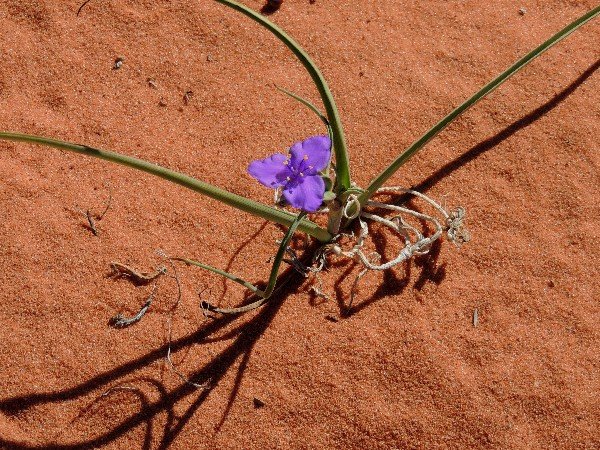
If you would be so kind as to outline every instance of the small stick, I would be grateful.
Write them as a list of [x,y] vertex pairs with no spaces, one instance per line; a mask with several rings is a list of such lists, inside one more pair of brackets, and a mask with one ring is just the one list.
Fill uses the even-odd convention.
[[168,321],[168,331],[169,339],[167,351],[166,359],[172,371],[185,383],[199,389],[210,390],[212,387],[210,378],[202,384],[191,381],[187,376],[177,369],[173,362],[171,358],[172,327],[172,317]]
[[75,210],[79,213],[86,217],[88,224],[87,228],[89,228],[92,232],[94,236],[98,236],[99,232],[97,228],[95,223],[94,216],[90,210],[89,209],[85,211],[81,210],[76,204],[75,206]]
[[193,93],[191,90],[187,90],[189,91],[186,91],[183,97],[183,101],[186,106],[189,104],[193,95]]
[[479,317],[478,310],[476,307],[473,312],[473,317],[472,319],[473,327],[477,327],[479,322]]
[[88,224],[94,236],[98,236],[99,233],[96,227],[95,222],[91,213],[89,209],[88,209],[85,214],[88,221]]
[[116,262],[112,262],[110,265],[113,272],[116,276],[120,276],[127,277],[131,278],[134,282],[141,284],[147,284],[167,272],[167,269],[163,266],[159,267],[155,272],[150,273],[144,272],[140,272],[136,270],[131,267],[121,263]]
[[84,1],[84,3],[82,3],[78,10],[76,14],[76,16],[80,16],[79,15],[84,6],[90,2],[92,0],[88,0]]
[[111,205],[112,199],[112,190],[109,183],[108,187],[109,195],[105,208],[101,214],[100,215],[96,215],[96,219],[98,220],[102,220],[102,219],[108,211]]
[[109,184],[108,186],[109,194],[104,210],[101,214],[93,214],[89,208],[85,212],[76,206],[75,205],[75,209],[83,214],[86,218],[88,222],[88,225],[94,236],[99,236],[99,231],[96,226],[96,220],[99,221],[103,218],[110,208],[112,200],[112,191]]
[[145,314],[150,307],[152,303],[155,293],[157,289],[157,284],[155,283],[152,291],[145,303],[139,311],[135,316],[129,318],[124,316],[120,313],[118,314],[109,321],[111,325],[116,328],[123,328],[131,325],[139,321]]
[[133,386],[129,386],[125,385],[123,386],[115,386],[110,388],[101,394],[99,398],[105,397],[116,391],[123,391],[127,390],[136,392],[140,389]]

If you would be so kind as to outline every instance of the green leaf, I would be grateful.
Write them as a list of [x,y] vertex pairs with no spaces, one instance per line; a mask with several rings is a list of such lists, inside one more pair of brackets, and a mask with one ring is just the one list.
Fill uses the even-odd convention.
[[331,128],[332,138],[336,161],[336,191],[340,192],[350,187],[351,183],[350,177],[349,162],[343,128],[341,122],[337,108],[331,92],[323,76],[318,68],[305,51],[290,37],[281,29],[259,13],[233,0],[215,0],[218,2],[240,12],[258,23],[271,32],[289,48],[304,66],[307,70],[317,88],[321,97],[327,114],[327,118]]
[[[298,216],[270,207],[219,188],[186,175],[140,159],[114,152],[48,138],[23,134],[4,132],[0,132],[0,140],[5,140],[23,142],[48,146],[102,159],[137,169],[149,173],[210,197],[236,208],[262,218],[287,226],[291,226]],[[332,237],[329,233],[312,222],[304,219],[299,225],[299,229],[323,242],[329,241]]]
[[285,94],[298,101],[313,111],[325,125],[329,128],[329,122],[325,116],[319,111],[317,107],[307,100],[295,94],[290,91],[280,87],[276,85],[275,87],[280,91]]
[[576,20],[564,28],[542,44],[524,56],[486,85],[470,98],[450,113],[410,146],[399,156],[381,173],[371,182],[369,186],[359,199],[362,205],[402,166],[405,162],[422,148],[434,137],[445,128],[461,114],[494,90],[509,78],[537,57],[569,35],[580,27],[600,14],[600,6],[598,6]]

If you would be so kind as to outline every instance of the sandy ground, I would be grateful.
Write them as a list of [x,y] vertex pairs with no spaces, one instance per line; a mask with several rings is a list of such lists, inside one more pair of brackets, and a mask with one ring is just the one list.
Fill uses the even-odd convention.
[[[0,142],[0,444],[1,448],[347,449],[432,448],[600,449],[599,264],[600,256],[600,22],[596,19],[544,55],[449,127],[397,173],[390,184],[416,187],[450,206],[464,205],[473,241],[459,249],[444,241],[427,256],[385,274],[369,273],[361,280],[351,315],[344,314],[358,266],[339,259],[321,277],[327,301],[310,294],[311,281],[297,276],[266,308],[235,319],[206,320],[199,307],[200,298],[225,307],[242,303],[244,291],[200,270],[178,266],[183,292],[176,310],[177,288],[173,278],[161,278],[150,313],[137,325],[117,331],[107,323],[118,312],[134,314],[153,289],[109,277],[109,264],[115,260],[149,271],[163,264],[158,248],[172,256],[192,257],[239,274],[256,283],[265,280],[281,229],[151,176],[108,163],[45,147]],[[244,173],[248,163],[324,130],[312,113],[275,90],[276,83],[318,102],[308,75],[287,49],[252,21],[212,1],[91,0],[75,15],[82,1],[1,0],[0,11],[0,129],[38,134],[123,152],[156,162],[262,202],[270,202],[273,195]],[[270,17],[298,40],[321,67],[337,99],[348,139],[353,179],[363,187],[405,147],[509,64],[597,4],[593,1],[530,1],[288,0]],[[210,388],[197,389],[184,382],[165,362],[171,316],[173,361],[179,373]],[[112,205],[93,236],[81,211],[102,212],[110,192]],[[375,246],[389,258],[399,242],[384,233],[375,235]],[[260,10],[263,2],[248,0],[247,5]],[[119,70],[112,69],[118,57],[125,58]]]

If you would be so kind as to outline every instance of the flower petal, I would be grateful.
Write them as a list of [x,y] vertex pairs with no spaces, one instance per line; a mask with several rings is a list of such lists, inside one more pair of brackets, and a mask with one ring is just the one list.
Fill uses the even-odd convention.
[[294,207],[309,212],[316,212],[322,203],[325,190],[325,184],[321,176],[317,175],[307,176],[300,178],[296,178],[297,182],[290,183],[283,188],[283,195],[289,204]]
[[276,188],[283,185],[290,173],[289,167],[285,162],[287,158],[282,154],[277,153],[262,160],[256,160],[250,163],[248,167],[248,173],[266,187],[272,188]]
[[[302,172],[307,172],[313,174],[326,168],[331,157],[331,141],[328,135],[317,135],[293,144],[290,149],[291,157],[291,166]],[[310,165],[311,170],[307,170]]]

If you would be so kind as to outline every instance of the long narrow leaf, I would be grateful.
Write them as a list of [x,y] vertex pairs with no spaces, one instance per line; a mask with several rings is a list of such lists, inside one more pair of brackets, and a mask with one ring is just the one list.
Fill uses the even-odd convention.
[[380,174],[374,179],[366,190],[359,198],[361,204],[364,204],[402,165],[428,142],[445,128],[461,114],[495,89],[517,72],[537,57],[569,35],[590,20],[600,14],[600,5],[570,24],[532,51],[527,54],[485,86],[469,99],[454,110],[423,135],[409,147]]
[[320,71],[305,51],[290,37],[282,30],[259,13],[233,0],[215,0],[218,2],[240,12],[258,23],[271,32],[291,50],[308,71],[316,86],[322,99],[332,131],[333,139],[333,144],[336,160],[336,183],[338,192],[348,189],[351,184],[350,179],[349,162],[343,128],[336,105],[330,90],[323,76]]
[[316,114],[323,123],[329,128],[329,122],[327,118],[319,110],[316,106],[309,101],[290,91],[284,88],[277,86],[276,87],[278,90],[301,103],[307,107]]
[[[292,226],[297,216],[284,211],[273,208],[224,190],[186,175],[143,160],[118,153],[43,137],[14,133],[0,132],[0,140],[17,141],[48,146],[71,151],[84,155],[91,156],[127,166],[149,173],[208,196],[243,211],[286,226]],[[332,237],[329,233],[312,222],[304,219],[299,226],[300,230],[323,242],[329,241]]]

